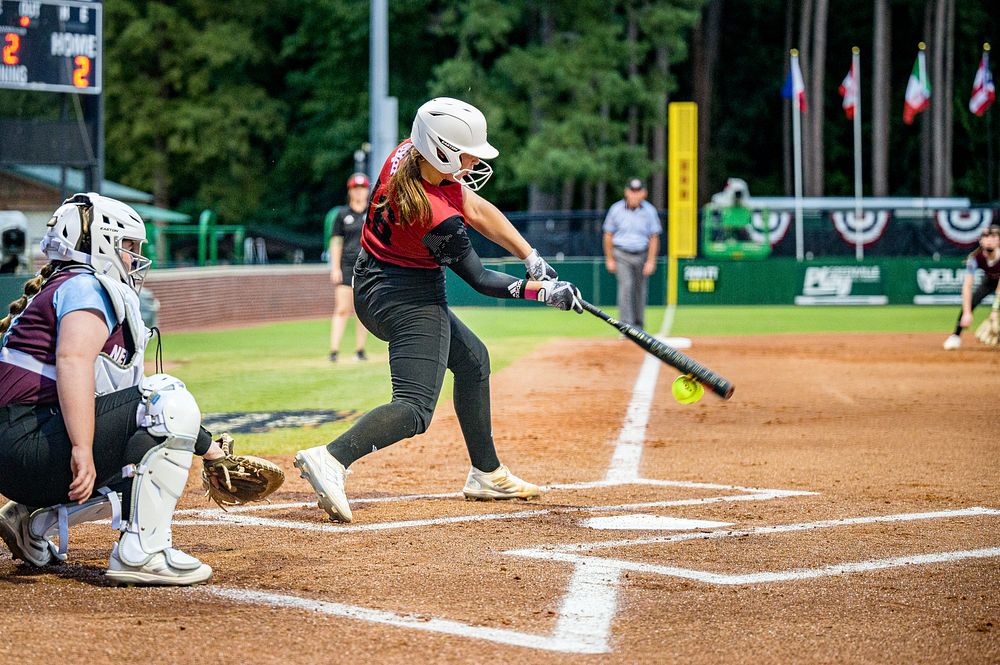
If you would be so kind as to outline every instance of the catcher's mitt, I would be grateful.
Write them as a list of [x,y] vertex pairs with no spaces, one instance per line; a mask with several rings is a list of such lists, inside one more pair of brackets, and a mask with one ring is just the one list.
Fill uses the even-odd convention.
[[280,467],[263,458],[246,455],[234,455],[234,440],[227,434],[222,434],[217,440],[226,456],[215,460],[203,459],[202,482],[207,495],[222,508],[263,500],[281,486],[284,480],[284,473]]
[[995,347],[1000,345],[1000,321],[994,320],[991,316],[982,322],[976,331],[976,338],[982,343],[986,345]]

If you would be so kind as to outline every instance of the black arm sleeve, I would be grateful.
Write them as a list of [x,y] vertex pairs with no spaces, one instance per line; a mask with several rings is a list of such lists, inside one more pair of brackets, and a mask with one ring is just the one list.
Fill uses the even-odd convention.
[[491,297],[511,299],[522,298],[526,281],[500,272],[486,269],[472,247],[463,221],[460,216],[453,216],[435,227],[424,236],[422,241],[439,264],[450,268],[478,292]]

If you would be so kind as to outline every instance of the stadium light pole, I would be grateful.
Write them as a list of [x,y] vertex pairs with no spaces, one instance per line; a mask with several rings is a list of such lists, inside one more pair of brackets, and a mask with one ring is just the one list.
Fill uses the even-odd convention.
[[368,163],[369,178],[374,182],[389,151],[393,148],[398,137],[398,104],[396,98],[388,96],[388,19],[387,0],[370,0],[370,78],[369,83],[370,117],[369,133],[371,148]]
[[856,261],[862,261],[864,257],[864,252],[861,234],[861,227],[863,219],[863,191],[862,166],[861,115],[862,111],[860,78],[861,74],[860,61],[860,49],[855,46],[852,50],[852,84],[854,88],[855,104],[853,116],[854,151],[855,211],[854,228]]

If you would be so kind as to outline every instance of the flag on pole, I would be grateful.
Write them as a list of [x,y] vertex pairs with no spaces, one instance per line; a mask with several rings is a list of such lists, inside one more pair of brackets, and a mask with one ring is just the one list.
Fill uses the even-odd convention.
[[839,87],[839,93],[843,98],[842,107],[848,119],[853,119],[858,98],[857,82],[853,62],[851,68]]
[[927,73],[925,54],[925,45],[921,42],[915,63],[906,88],[903,118],[904,124],[912,125],[916,115],[929,107],[931,94],[931,88]]
[[781,91],[783,98],[796,100],[800,111],[804,113],[807,109],[804,82],[800,66],[799,67],[798,56],[793,54],[791,58],[790,68],[784,84]]
[[994,85],[989,67],[988,52],[988,44],[982,56],[980,64],[975,76],[969,106],[970,111],[977,116],[981,117],[995,101],[996,94]]

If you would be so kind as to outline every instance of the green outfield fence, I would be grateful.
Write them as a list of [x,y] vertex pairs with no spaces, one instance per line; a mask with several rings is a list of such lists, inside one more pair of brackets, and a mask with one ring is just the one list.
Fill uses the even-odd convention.
[[[955,256],[936,261],[929,258],[876,258],[859,261],[850,258],[817,260],[798,262],[792,258],[773,258],[761,261],[704,260],[679,260],[678,305],[810,305],[959,304],[964,273],[963,261]],[[562,278],[576,283],[586,299],[600,306],[616,304],[616,279],[604,269],[604,259],[581,259],[552,262]],[[452,274],[448,280],[448,301],[455,306],[468,305],[525,306],[523,302],[485,299]],[[661,258],[649,284],[649,305],[663,305],[666,301],[666,260]],[[516,275],[523,275],[523,266],[518,262],[489,262],[486,267]]]
[[[964,271],[961,258],[949,257],[938,261],[928,258],[873,258],[858,262],[849,258],[797,262],[790,258],[773,258],[763,261],[703,260],[679,260],[678,304],[683,305],[810,305],[959,304]],[[603,259],[587,258],[552,262],[562,278],[576,283],[586,299],[600,306],[614,306],[616,299],[616,279],[605,270]],[[286,283],[311,275],[307,290],[326,289],[328,284],[323,266],[313,265],[285,266],[279,271],[262,267],[242,266],[235,269],[248,278],[274,281],[275,293],[282,293]],[[486,298],[476,292],[455,275],[449,273],[447,279],[449,303],[454,306],[486,306],[509,307],[530,306],[527,302]],[[168,281],[181,273],[166,269],[152,271],[149,282],[151,290],[164,300],[162,316],[181,316],[172,309],[195,306],[197,299],[174,302],[157,282]],[[649,284],[649,305],[663,305],[666,301],[666,260],[661,258]],[[1,275],[0,280],[0,311],[6,313],[6,304],[20,296],[25,276]],[[221,269],[186,268],[195,280],[191,283],[211,288],[212,280],[222,279]],[[486,267],[523,277],[523,265],[517,261],[488,261]],[[284,311],[283,316],[290,318],[307,318],[317,315],[314,308],[307,311]],[[259,301],[271,292],[256,288],[242,295]],[[295,289],[300,292],[304,287],[296,280]],[[239,300],[242,292],[237,292],[230,297]],[[245,305],[234,301],[236,309]]]
[[928,258],[877,258],[858,261],[851,259],[827,259],[798,262],[790,258],[775,258],[756,262],[692,260],[679,262],[678,304],[738,305],[759,304],[798,305],[875,305],[890,304],[925,305],[958,304],[965,273],[962,258],[949,257],[938,261]]
[[[953,256],[936,260],[929,258],[893,258],[886,257],[856,261],[852,258],[816,260],[798,262],[792,258],[773,258],[763,261],[679,260],[678,303],[682,305],[751,305],[755,304],[806,305],[956,304],[960,302],[961,287],[965,274],[962,260]],[[576,283],[586,298],[597,305],[615,305],[616,281],[614,276],[606,272],[603,259],[579,259],[552,262],[562,278]],[[524,302],[485,299],[454,275],[448,275],[448,300],[454,306],[525,306]],[[666,260],[661,258],[649,284],[649,305],[663,305],[666,301]],[[520,276],[524,273],[520,262],[487,262],[487,267]]]
[[[616,277],[606,271],[603,259],[582,258],[551,262],[559,274],[560,279],[570,281],[577,285],[586,299],[599,306],[614,305],[616,301]],[[514,300],[486,298],[476,292],[456,275],[450,272],[447,276],[447,290],[449,305],[454,306],[491,306],[508,307],[531,306],[532,303]],[[649,284],[649,303],[663,305],[666,301],[666,260],[660,257],[656,273],[651,278]],[[484,261],[484,267],[520,277],[525,277],[524,265],[519,261]]]

